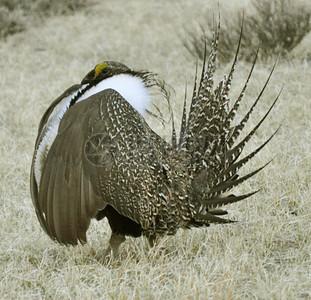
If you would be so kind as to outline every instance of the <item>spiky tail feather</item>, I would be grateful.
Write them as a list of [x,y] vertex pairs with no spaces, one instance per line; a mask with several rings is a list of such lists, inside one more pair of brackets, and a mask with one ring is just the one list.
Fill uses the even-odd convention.
[[277,133],[278,129],[260,146],[242,159],[239,158],[245,146],[267,117],[279,99],[280,92],[267,112],[254,128],[235,146],[235,142],[240,135],[266,88],[275,69],[274,65],[263,87],[255,101],[238,125],[231,126],[246,90],[255,66],[258,55],[257,49],[251,69],[241,92],[229,111],[229,94],[234,73],[237,62],[243,31],[243,23],[242,25],[236,53],[228,76],[223,79],[214,90],[213,78],[215,71],[220,26],[218,22],[218,26],[215,30],[210,54],[207,58],[206,42],[205,47],[202,71],[198,87],[197,83],[197,69],[196,71],[194,88],[188,118],[186,110],[186,96],[185,96],[179,141],[177,144],[175,129],[173,131],[174,146],[180,151],[187,151],[191,160],[187,162],[190,174],[193,179],[192,183],[194,203],[198,208],[192,226],[207,225],[211,223],[231,223],[231,220],[221,218],[216,215],[225,215],[227,212],[218,208],[224,205],[240,201],[254,195],[259,190],[242,195],[223,195],[228,191],[250,178],[267,166],[270,162],[242,177],[238,175],[238,170],[243,166],[264,148]]

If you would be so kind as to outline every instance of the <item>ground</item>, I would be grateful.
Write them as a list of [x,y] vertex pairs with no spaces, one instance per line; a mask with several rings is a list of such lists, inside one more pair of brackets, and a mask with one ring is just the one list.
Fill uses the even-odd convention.
[[[107,246],[110,231],[106,222],[93,222],[88,233],[89,245],[68,248],[56,244],[45,235],[36,218],[29,193],[29,173],[33,149],[40,117],[51,101],[67,87],[79,81],[100,60],[117,60],[137,69],[146,69],[156,72],[173,87],[172,102],[179,120],[185,84],[193,81],[195,59],[183,48],[181,38],[186,27],[196,22],[207,5],[208,1],[104,1],[71,16],[52,17],[41,24],[36,23],[27,30],[0,42],[1,95],[0,106],[0,271],[0,290],[2,299],[26,298],[79,299],[238,299],[242,298],[261,299],[311,299],[311,207],[310,203],[311,155],[311,98],[311,73],[310,62],[298,60],[280,61],[264,96],[250,123],[250,129],[264,112],[282,87],[281,101],[250,144],[248,150],[262,143],[281,123],[281,129],[269,146],[244,169],[249,170],[274,158],[270,165],[253,179],[239,188],[240,192],[261,188],[260,192],[250,199],[228,207],[232,217],[241,221],[236,224],[186,231],[180,230],[176,236],[164,238],[150,251],[145,239],[128,239],[121,248],[121,259],[109,265],[101,263],[98,258]],[[270,65],[258,64],[241,110],[246,110],[258,93],[270,70]],[[251,65],[239,63],[233,84],[233,99],[240,89]],[[154,120],[149,120],[152,127],[164,137],[168,137],[170,127],[164,128]],[[220,67],[217,74],[221,76],[229,70],[229,65]]]

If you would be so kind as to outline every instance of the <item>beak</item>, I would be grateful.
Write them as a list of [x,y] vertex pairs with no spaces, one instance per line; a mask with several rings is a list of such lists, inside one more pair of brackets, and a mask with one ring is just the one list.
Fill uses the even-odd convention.
[[86,76],[85,76],[81,82],[82,85],[86,84],[90,84],[93,80],[94,82],[95,76],[95,70],[90,71]]

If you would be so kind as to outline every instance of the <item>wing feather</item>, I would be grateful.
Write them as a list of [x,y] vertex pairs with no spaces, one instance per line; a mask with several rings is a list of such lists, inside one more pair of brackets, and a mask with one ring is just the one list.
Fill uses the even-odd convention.
[[[91,218],[95,217],[97,211],[106,206],[105,201],[95,192],[89,175],[86,171],[83,163],[84,145],[88,132],[91,128],[91,122],[96,106],[87,99],[69,109],[65,114],[60,124],[58,135],[52,145],[46,159],[39,188],[33,194],[34,202],[40,222],[51,238],[65,244],[76,244],[79,242],[86,242],[86,232],[90,223]],[[97,102],[101,96],[93,97],[93,101]]]
[[[159,178],[159,172],[162,168],[161,161],[167,155],[166,151],[170,146],[152,131],[144,120],[126,101],[120,94],[113,90],[106,90],[73,105],[64,115],[59,126],[58,133],[49,151],[43,168],[39,190],[33,190],[35,208],[42,226],[51,238],[65,244],[74,244],[86,242],[86,232],[89,226],[91,218],[95,218],[96,214],[108,204],[112,206],[121,214],[135,221],[143,226],[149,226],[147,217],[150,207],[139,204],[145,202],[141,195],[146,195],[146,190],[155,195],[159,188],[159,182],[147,181],[146,178]],[[155,204],[154,210],[151,214],[155,214],[157,209]]]

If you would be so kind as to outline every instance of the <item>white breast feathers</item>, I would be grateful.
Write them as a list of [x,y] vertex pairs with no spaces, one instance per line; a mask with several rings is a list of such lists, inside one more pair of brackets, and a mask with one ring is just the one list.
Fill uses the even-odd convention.
[[[150,102],[150,97],[148,91],[141,78],[126,74],[119,74],[101,81],[95,86],[89,89],[79,98],[77,102],[83,101],[91,96],[100,92],[106,89],[113,89],[120,93],[124,99],[128,101],[139,113],[143,115]],[[54,108],[42,130],[44,134],[38,147],[35,155],[34,168],[34,173],[38,188],[39,188],[40,184],[42,170],[48,153],[57,135],[60,122],[67,110],[68,110],[71,99],[76,96],[79,91],[78,90],[70,95],[62,99]],[[79,89],[82,90],[85,86],[84,86]]]

